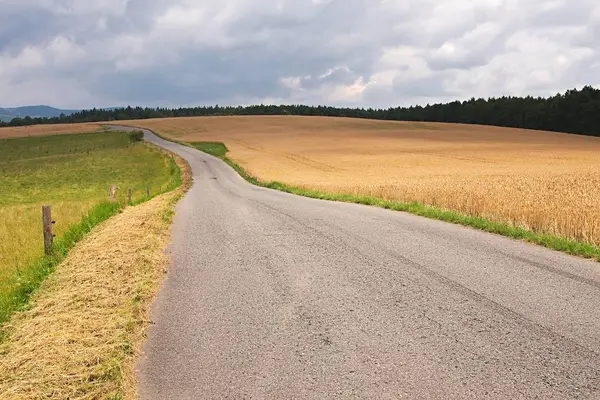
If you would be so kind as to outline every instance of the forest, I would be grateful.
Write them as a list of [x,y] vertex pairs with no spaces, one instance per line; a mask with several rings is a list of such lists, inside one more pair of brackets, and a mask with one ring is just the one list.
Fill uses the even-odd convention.
[[0,126],[24,126],[28,125],[93,122],[175,117],[248,115],[288,115],[346,117],[387,120],[462,123],[501,126],[563,132],[595,136],[600,136],[600,89],[596,89],[591,86],[586,86],[581,89],[573,89],[549,98],[535,97],[513,97],[483,98],[422,106],[398,107],[385,109],[361,108],[342,108],[327,106],[289,105],[210,106],[171,109],[167,108],[153,108],[131,107],[106,110],[102,109],[84,110],[73,114],[50,118],[15,118],[9,122],[0,122]]

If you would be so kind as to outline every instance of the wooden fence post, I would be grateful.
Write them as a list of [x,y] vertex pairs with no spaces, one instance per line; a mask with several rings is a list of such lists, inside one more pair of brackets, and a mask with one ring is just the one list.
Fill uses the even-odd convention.
[[146,191],[147,197],[150,197],[150,186],[147,186]]
[[51,206],[42,206],[43,221],[43,225],[44,247],[44,253],[48,256],[52,254],[54,236],[52,226],[56,222],[52,220],[51,213]]
[[109,196],[110,200],[112,201],[116,200],[116,194],[118,187],[116,185],[112,185],[110,189]]
[[130,205],[132,201],[132,188],[129,188],[128,191],[128,201]]

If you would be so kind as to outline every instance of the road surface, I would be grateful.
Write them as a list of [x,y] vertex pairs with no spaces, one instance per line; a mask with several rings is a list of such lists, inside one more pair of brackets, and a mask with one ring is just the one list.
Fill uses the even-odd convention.
[[195,184],[177,207],[173,231],[172,264],[152,312],[153,325],[138,370],[141,395],[145,399],[303,399],[358,398],[373,399],[600,398],[600,264],[555,252],[544,248],[463,227],[378,208],[310,199],[252,186],[220,160],[190,148],[162,140],[146,131],[145,139],[179,154],[192,166]]

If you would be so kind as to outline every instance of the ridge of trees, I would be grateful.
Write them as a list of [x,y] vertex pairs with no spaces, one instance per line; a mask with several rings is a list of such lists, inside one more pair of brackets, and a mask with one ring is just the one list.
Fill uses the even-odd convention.
[[591,86],[586,86],[579,90],[575,89],[547,98],[529,96],[525,97],[473,98],[469,100],[422,106],[398,107],[385,109],[361,108],[343,108],[324,106],[290,105],[208,106],[172,109],[168,108],[153,108],[131,107],[110,110],[100,109],[84,110],[73,114],[50,118],[15,118],[9,122],[0,122],[0,127],[45,124],[78,123],[177,117],[206,116],[261,115],[285,115],[347,117],[370,119],[478,124],[552,131],[600,136],[600,89],[596,89]]

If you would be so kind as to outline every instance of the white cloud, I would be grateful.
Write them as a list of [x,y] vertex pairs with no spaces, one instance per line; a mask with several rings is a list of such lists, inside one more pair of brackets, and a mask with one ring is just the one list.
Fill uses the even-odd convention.
[[385,106],[468,98],[474,96],[525,95],[549,95],[572,87],[599,83],[600,7],[592,0],[314,0],[225,0],[218,2],[206,0],[96,0],[90,3],[77,0],[0,0],[0,86],[0,105],[9,106],[33,103],[45,103],[68,108],[129,104],[147,105],[246,104],[259,101],[326,103],[341,105]]

